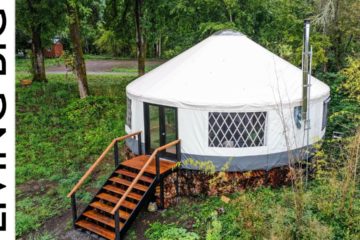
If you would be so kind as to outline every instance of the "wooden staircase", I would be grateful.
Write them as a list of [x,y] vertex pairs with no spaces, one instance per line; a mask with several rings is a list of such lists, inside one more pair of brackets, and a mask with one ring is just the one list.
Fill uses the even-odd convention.
[[[180,139],[166,145],[160,147],[153,152],[151,156],[147,155],[140,155],[118,164],[118,151],[117,142],[130,137],[137,136],[140,143],[141,139],[141,132],[137,132],[114,140],[99,158],[80,180],[74,188],[68,195],[72,200],[73,219],[75,228],[88,233],[96,235],[101,238],[118,240],[123,237],[140,211],[154,195],[156,185],[160,184],[160,197],[161,207],[163,207],[164,196],[163,189],[163,177],[172,172],[177,166],[176,162],[160,158],[159,153],[167,148],[176,145],[180,150]],[[115,164],[116,168],[105,183],[82,213],[78,217],[76,206],[75,193],[93,170],[102,160],[111,147],[114,147]]]

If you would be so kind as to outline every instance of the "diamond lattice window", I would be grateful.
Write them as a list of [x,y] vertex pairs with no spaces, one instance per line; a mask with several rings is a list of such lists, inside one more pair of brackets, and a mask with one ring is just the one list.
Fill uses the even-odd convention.
[[132,112],[131,108],[132,102],[130,98],[127,98],[127,109],[126,120],[126,124],[131,130],[131,122]]
[[209,147],[222,147],[233,148],[256,147],[265,145],[265,125],[267,116],[266,112],[210,112],[208,116],[209,123],[208,127],[209,133],[208,143]]

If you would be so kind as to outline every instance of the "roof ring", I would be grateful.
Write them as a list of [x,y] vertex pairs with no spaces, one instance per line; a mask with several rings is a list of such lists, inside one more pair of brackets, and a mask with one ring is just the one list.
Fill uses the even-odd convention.
[[230,29],[224,29],[226,30],[221,30],[216,32],[213,34],[211,35],[216,36],[244,36],[244,34],[238,31],[237,31]]

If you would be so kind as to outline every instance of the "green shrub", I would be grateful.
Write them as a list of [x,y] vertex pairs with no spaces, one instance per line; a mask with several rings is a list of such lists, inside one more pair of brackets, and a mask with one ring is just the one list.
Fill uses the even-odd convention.
[[216,240],[221,239],[222,223],[218,220],[217,216],[217,212],[216,211],[212,214],[213,220],[212,218],[211,226],[207,229],[206,236],[206,240]]
[[201,238],[196,234],[197,233],[187,231],[186,229],[170,224],[162,224],[158,222],[154,222],[156,223],[151,224],[148,230],[146,230],[145,235],[145,236],[151,240],[196,240]]

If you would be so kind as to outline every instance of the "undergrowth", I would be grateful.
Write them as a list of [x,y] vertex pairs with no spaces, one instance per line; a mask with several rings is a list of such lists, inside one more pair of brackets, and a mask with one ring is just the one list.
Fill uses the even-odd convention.
[[[16,165],[17,202],[16,229],[17,237],[22,235],[41,226],[46,219],[63,213],[64,209],[69,209],[70,204],[66,196],[69,191],[110,142],[114,138],[124,134],[125,92],[125,87],[132,79],[128,78],[108,75],[104,76],[89,76],[89,83],[92,96],[82,100],[78,96],[77,84],[72,75],[67,78],[63,75],[48,75],[49,83],[45,84],[34,83],[31,87],[22,87],[17,83],[16,104],[16,156],[17,160]],[[99,171],[103,171],[105,174],[95,173],[95,180],[93,188],[99,187],[111,170],[113,163],[110,158]],[[79,191],[79,199],[89,200],[92,196],[84,191]],[[39,182],[40,187],[46,185],[45,189],[33,188]],[[22,79],[22,75],[18,73],[17,78]]]

